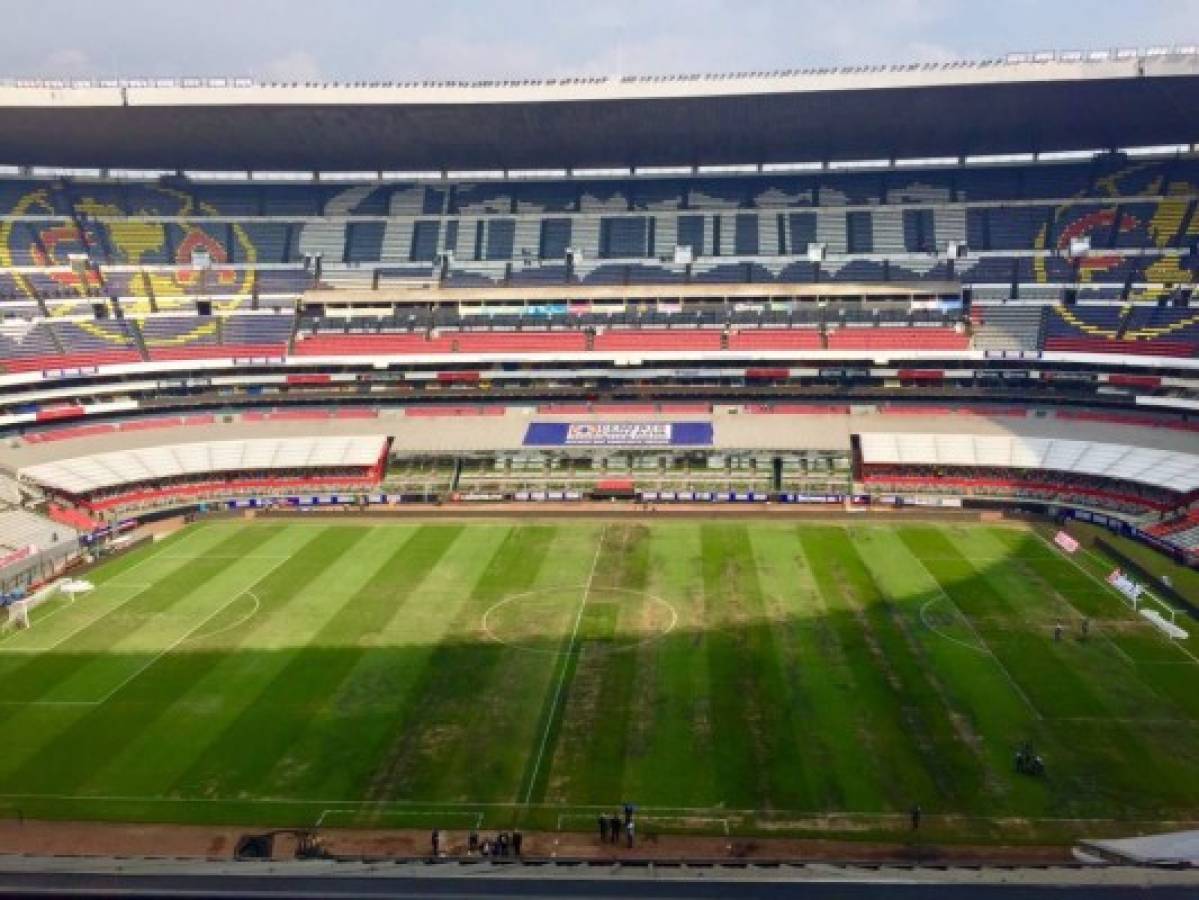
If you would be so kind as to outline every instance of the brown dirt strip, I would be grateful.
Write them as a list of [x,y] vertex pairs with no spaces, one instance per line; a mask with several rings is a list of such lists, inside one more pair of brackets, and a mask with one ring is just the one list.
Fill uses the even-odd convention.
[[[804,839],[661,835],[642,837],[635,848],[600,843],[596,835],[577,833],[527,832],[524,836],[524,856],[530,859],[647,860],[731,860],[816,861],[1042,865],[1071,862],[1070,849],[1064,846],[940,845],[921,843],[876,843]],[[232,858],[240,836],[262,832],[237,827],[0,820],[0,854],[119,857]],[[324,829],[320,833],[324,849],[334,856],[358,858],[422,858],[430,855],[430,832],[423,830]],[[443,832],[443,856],[466,858],[467,833],[463,831]],[[287,859],[294,855],[295,839],[281,833],[274,842],[275,859]]]

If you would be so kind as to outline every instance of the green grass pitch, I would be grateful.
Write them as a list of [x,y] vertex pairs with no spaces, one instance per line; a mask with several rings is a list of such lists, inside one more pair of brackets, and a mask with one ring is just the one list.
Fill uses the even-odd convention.
[[[1111,833],[1199,820],[1199,644],[1171,642],[1137,617],[1100,579],[1109,566],[1095,556],[1067,560],[1034,530],[1019,526],[855,522],[817,525],[748,520],[412,522],[225,521],[192,527],[94,570],[92,594],[39,607],[29,629],[0,637],[0,816],[280,825],[590,829],[595,814],[627,799],[640,805],[645,829],[879,837],[902,834],[910,805],[922,804],[928,836],[962,841],[1063,840],[1080,832]],[[1013,750],[1028,738],[1047,759],[1048,775],[1038,780],[1014,773]],[[1094,622],[1089,640],[1079,639],[1083,616]],[[1055,644],[1051,630],[1060,619],[1067,637]]]

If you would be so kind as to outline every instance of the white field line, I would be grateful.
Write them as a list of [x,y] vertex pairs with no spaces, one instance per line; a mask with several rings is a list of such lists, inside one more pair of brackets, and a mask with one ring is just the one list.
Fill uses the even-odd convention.
[[[36,623],[42,623],[64,609],[68,608],[75,604],[75,595],[71,594],[65,601],[59,604],[56,608],[51,610],[44,615],[34,619],[32,615],[29,616],[30,628]],[[10,640],[21,632],[15,630],[0,637],[0,645]],[[29,649],[23,650],[19,648],[11,652],[22,652],[31,653],[40,651]],[[39,603],[35,610],[40,608],[50,601],[48,600]],[[3,648],[0,648],[0,653],[5,652]]]
[[[392,807],[411,809],[416,815],[442,811],[477,815],[480,810],[513,810],[530,809],[589,817],[602,812],[612,812],[612,805],[523,804],[516,802],[489,802],[406,800],[379,801],[375,800],[313,799],[270,797],[165,797],[161,795],[143,796],[19,793],[0,793],[0,801],[98,803],[272,805],[314,807],[318,815],[324,810],[342,811],[379,810],[390,813]],[[761,809],[740,809],[721,807],[654,807],[640,806],[638,816],[664,819],[703,818],[750,819],[767,822],[777,821],[785,814],[797,822],[821,822],[831,819],[907,822],[910,817],[906,812],[847,810],[774,810],[764,815]],[[925,813],[925,821],[959,822],[969,820],[1023,825],[1028,822],[1049,823],[1110,823],[1115,820],[1102,818],[977,816]],[[1122,826],[1133,826],[1141,823],[1166,826],[1195,827],[1199,820],[1182,818],[1119,820]]]
[[245,615],[226,626],[215,631],[200,636],[206,640],[230,632],[243,625],[256,615],[261,610],[261,600],[253,591],[248,589],[235,596],[235,600],[243,596],[249,596],[253,602],[253,608]]
[[[1056,550],[1056,546],[1037,531],[1038,537],[1053,550],[1055,556],[1062,556],[1090,579],[1103,588],[1103,597],[1119,597],[1122,607],[1127,608],[1127,604],[1116,589],[1083,566],[1071,556]],[[1199,664],[1199,659],[1186,647],[1175,641],[1169,641],[1170,645],[1175,647],[1188,657],[1194,663]],[[1106,566],[1103,560],[1084,547],[1083,552],[1100,564]],[[1123,654],[1135,666],[1135,661]],[[1157,633],[1155,628],[1152,633]]]
[[[1124,651],[1102,628],[1096,627],[1095,632],[1113,651],[1131,667],[1136,668],[1138,663]],[[1065,555],[1062,551],[1033,529],[1034,534],[1048,546],[1052,552],[1050,557],[1037,557],[1035,561],[1043,561],[1048,558],[1058,559]],[[1054,587],[1054,591],[1073,615],[1079,618],[1085,618],[1073,603],[1071,598],[1060,592]],[[1113,593],[1112,586],[1096,581],[1104,586],[1103,591],[1085,595],[1087,598],[1110,599]],[[1068,557],[1069,561],[1077,565],[1076,561]],[[1086,570],[1079,567],[1086,574],[1091,575]]]
[[[29,654],[50,652],[85,629],[99,623],[108,616],[115,612],[153,586],[153,583],[129,582],[123,580],[127,574],[151,562],[164,559],[174,560],[176,559],[191,560],[203,558],[204,553],[191,556],[166,554],[156,551],[121,572],[111,581],[103,581],[95,584],[95,590],[99,591],[106,587],[121,589],[132,589],[136,592],[97,618],[68,633],[53,644],[39,649],[14,649],[0,648],[0,653],[25,653]],[[38,622],[43,622],[55,613],[75,603],[73,601],[39,619]],[[6,641],[14,635],[10,635],[0,638],[0,643]],[[185,543],[190,536],[179,543]],[[201,532],[195,531],[193,535]]]
[[163,658],[189,639],[197,631],[247,593],[253,595],[253,589],[271,575],[292,556],[285,556],[255,580],[251,586],[238,592],[167,647],[162,650],[106,694],[94,703],[101,705]]
[[[640,813],[634,817],[637,822],[656,822],[667,825],[673,823],[677,824],[689,822],[720,823],[726,836],[731,834],[729,817],[708,816],[698,815],[694,816],[682,815],[645,815]],[[575,820],[586,820],[592,823],[595,819],[595,815],[588,813],[561,813],[557,819],[557,831],[562,832],[564,822]]]
[[941,601],[943,597],[934,597],[923,604],[920,609],[919,616],[922,624],[931,631],[940,637],[972,651],[986,656],[991,655],[986,647],[966,642],[943,631],[928,621],[926,614],[928,608],[932,605]]
[[211,559],[212,560],[274,560],[290,558],[290,555],[282,554],[210,554],[201,552],[197,554],[164,554],[155,558],[163,560],[177,560],[190,561]]
[[606,524],[601,530],[591,568],[581,598],[566,651],[563,657],[551,707],[540,742],[524,800],[524,805],[529,805],[534,790],[546,747],[555,719],[569,665],[570,656],[573,652],[581,622],[597,569],[607,528]]
[[[154,585],[147,583],[136,583],[122,584],[106,582],[96,587],[97,592],[107,585],[118,589],[128,589],[134,591],[129,596],[94,619],[84,622],[78,627],[70,631],[48,646],[33,648],[10,648],[0,647],[0,655],[13,654],[33,655],[51,652],[83,631],[100,623],[109,616],[118,611],[150,589]],[[31,624],[31,629],[44,620],[40,619]],[[75,605],[76,601],[73,600],[62,608]],[[11,634],[2,639],[6,641],[16,635]],[[45,618],[53,614],[52,610]]]
[[[931,581],[942,598],[953,607],[975,637],[980,647],[996,664],[1014,691],[1023,701],[1039,721],[1045,717],[1015,680],[1011,673],[985,640],[965,613],[956,603],[919,557],[912,553],[910,555],[917,563]],[[923,608],[920,615],[923,617]]]
[[[464,818],[472,822],[472,826],[477,830],[482,827],[485,815],[482,811],[476,812],[461,810],[447,810],[434,806],[428,809],[408,810],[375,810],[382,817],[400,817],[437,816],[441,818]],[[363,807],[356,808],[327,808],[322,811],[315,822],[314,827],[319,828],[324,826],[328,817],[332,815],[354,815],[364,811]]]
[[[278,562],[254,581],[250,587],[233,594],[231,598],[191,628],[180,637],[143,664],[100,698],[92,700],[42,700],[14,701],[0,700],[0,706],[99,706],[109,701],[112,697],[168,654],[172,652],[194,635],[197,631],[247,593],[259,600],[252,590],[272,574],[285,562],[293,557],[279,557]],[[248,620],[248,616],[235,624],[241,624]],[[254,613],[259,610],[256,606]]]

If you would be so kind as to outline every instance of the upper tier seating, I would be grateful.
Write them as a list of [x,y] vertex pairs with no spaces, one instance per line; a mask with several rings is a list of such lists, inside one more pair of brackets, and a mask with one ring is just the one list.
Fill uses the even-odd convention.
[[1051,310],[1046,321],[1044,349],[1053,351],[1182,357],[1192,357],[1199,351],[1199,315],[1189,310],[1144,310],[1136,307],[1130,311],[1118,306],[1058,307]]
[[[386,183],[285,185],[0,179],[0,212],[16,216],[0,224],[0,296],[68,300],[92,296],[155,297],[158,311],[185,308],[184,299],[205,294],[230,298],[304,290],[314,278],[297,267],[320,258],[323,284],[340,289],[383,290],[406,278],[441,279],[440,253],[454,253],[444,283],[461,287],[591,285],[957,281],[988,286],[986,296],[1057,299],[1066,285],[1078,285],[1082,298],[1156,297],[1195,280],[1199,159],[1138,160],[1109,157],[1092,161],[877,172],[830,172],[564,181],[503,180],[435,185]],[[82,254],[101,268],[82,277],[69,269],[70,257]],[[1093,252],[1076,260],[1066,252],[1074,238],[1089,239]],[[950,261],[942,251],[951,241],[967,245],[968,256]],[[190,268],[201,249],[214,261],[210,271]],[[824,244],[828,253],[820,263],[806,258],[811,244]],[[677,246],[693,248],[692,263],[672,262]],[[17,265],[55,267],[54,273],[3,271]],[[275,274],[260,266],[297,265],[292,273]],[[147,271],[112,271],[117,266],[147,267]]]
[[[18,322],[0,324],[0,372],[15,373],[46,369],[78,368],[140,360],[140,354],[127,343],[127,339],[115,333],[111,342],[101,339],[91,332],[62,323],[55,325],[45,322],[34,324]],[[63,337],[58,336],[61,327]]]

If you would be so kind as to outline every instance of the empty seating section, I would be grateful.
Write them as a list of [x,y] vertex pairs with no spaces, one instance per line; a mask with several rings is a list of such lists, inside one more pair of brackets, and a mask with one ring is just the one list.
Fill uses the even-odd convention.
[[1125,339],[1147,340],[1152,341],[1167,340],[1171,341],[1182,340],[1199,345],[1199,310],[1192,308],[1178,308],[1155,306],[1150,307],[1138,306],[1132,308],[1126,320],[1124,335]]
[[157,361],[193,358],[220,354],[215,348],[218,343],[218,320],[211,316],[155,316],[142,319],[139,325],[150,359]]
[[1199,352],[1199,314],[1187,309],[1126,308],[1114,305],[1097,306],[1054,307],[1047,316],[1044,349],[1049,351],[1190,357]]
[[141,357],[122,324],[107,323],[102,327],[88,323],[8,322],[0,324],[0,372],[15,373],[51,369],[89,367],[139,361]]
[[273,354],[279,354],[285,351],[292,332],[294,320],[292,316],[272,313],[263,315],[234,315],[222,318],[220,322],[220,340],[226,350],[251,348],[255,350],[268,350]]
[[[225,275],[206,288],[197,274],[177,275],[201,248],[218,264],[255,268],[321,258],[328,286],[364,289],[386,287],[374,274],[380,264],[431,262],[444,250],[456,253],[445,280],[453,286],[596,284],[960,280],[969,284],[1021,284],[1021,296],[1037,296],[1035,285],[1081,284],[1095,297],[1122,299],[1143,283],[1168,286],[1193,280],[1192,244],[1199,227],[1194,208],[1199,189],[1199,166],[1192,159],[1140,161],[1106,158],[1091,164],[973,167],[923,171],[839,172],[559,181],[506,181],[430,185],[408,184],[157,184],[133,182],[0,180],[0,211],[17,213],[0,227],[7,265],[67,267],[69,254],[87,254],[121,297],[152,291],[169,297],[204,290],[238,292],[242,280]],[[0,298],[34,292],[53,299],[98,290],[102,284],[76,285],[73,275],[32,273],[0,289]],[[246,283],[260,290],[301,290],[306,279],[272,281],[262,269]],[[668,259],[676,246],[690,246],[696,262],[678,267],[632,262]],[[967,245],[969,255],[950,264],[938,255],[951,240]],[[1074,261],[1063,255],[1075,237],[1089,240],[1092,254]],[[116,266],[163,267],[149,278],[102,270]],[[825,244],[829,255],[819,264],[803,258],[812,242]],[[549,268],[510,265],[540,259],[552,264]],[[628,261],[617,269],[594,264],[605,259]],[[575,271],[566,266],[567,247],[575,249]],[[768,266],[749,262],[748,257],[773,259]],[[336,269],[347,262],[362,269]]]
[[109,321],[99,322],[56,322],[51,326],[61,345],[64,359],[72,366],[126,363],[141,361],[141,355],[130,326],[126,321]]
[[730,333],[728,340],[728,350],[816,350],[823,349],[822,335],[819,330],[812,328],[776,329],[765,328],[761,329],[739,330]]
[[1044,315],[1044,306],[977,305],[972,306],[973,345],[978,350],[1033,351],[1039,349]]
[[587,336],[581,331],[445,331],[438,333],[395,333],[301,334],[296,341],[297,355],[388,355],[472,353],[476,354],[499,353],[574,352],[587,350]]
[[968,349],[969,336],[952,328],[930,327],[899,327],[879,326],[866,328],[856,327],[845,327],[830,331],[827,336],[828,348],[832,350],[919,350],[940,351]]
[[594,348],[599,351],[664,351],[685,350],[708,351],[721,349],[722,335],[718,330],[640,330],[612,329],[595,335]]

